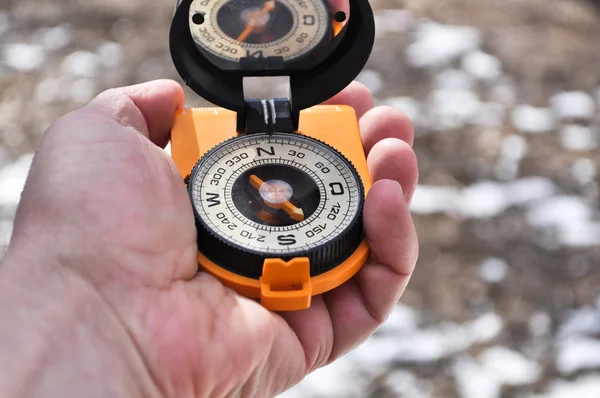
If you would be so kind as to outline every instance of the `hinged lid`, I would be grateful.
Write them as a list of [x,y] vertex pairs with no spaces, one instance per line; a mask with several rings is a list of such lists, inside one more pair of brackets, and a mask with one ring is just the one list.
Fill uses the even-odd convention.
[[[188,86],[198,94],[214,104],[237,112],[237,132],[297,131],[300,111],[329,99],[351,83],[367,62],[373,46],[375,29],[372,10],[367,0],[287,0],[179,0],[173,18],[170,35],[170,50],[175,67]],[[244,77],[289,76],[289,97],[248,97],[244,90]]]

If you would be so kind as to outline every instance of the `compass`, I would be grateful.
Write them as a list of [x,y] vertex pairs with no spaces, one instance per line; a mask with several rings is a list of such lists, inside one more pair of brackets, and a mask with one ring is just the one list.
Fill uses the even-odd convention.
[[[175,118],[171,136],[171,153],[186,185],[196,224],[199,272],[208,272],[242,295],[259,300],[267,309],[279,311],[309,308],[313,296],[327,292],[347,281],[362,267],[368,256],[362,217],[364,201],[371,183],[354,109],[346,106],[317,106],[323,101],[340,91],[352,81],[367,61],[374,39],[373,15],[367,0],[351,0],[346,6],[338,0],[333,3],[317,0],[179,0],[171,28],[170,47],[175,66],[187,85],[200,95],[214,103],[216,107],[182,109]],[[244,80],[249,77],[265,79],[283,77],[289,80],[288,97],[255,98],[244,91]]]
[[197,220],[199,249],[214,262],[235,273],[253,278],[260,277],[265,256],[289,260],[296,257],[309,257],[311,276],[317,276],[337,266],[353,253],[363,239],[362,222],[363,188],[360,176],[351,163],[336,150],[316,140],[296,134],[249,135],[227,141],[208,152],[195,166],[188,184],[189,192]]

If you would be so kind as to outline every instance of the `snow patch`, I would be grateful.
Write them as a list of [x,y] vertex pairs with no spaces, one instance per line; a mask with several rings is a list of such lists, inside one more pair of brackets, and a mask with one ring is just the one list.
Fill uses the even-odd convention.
[[449,25],[444,25],[433,22],[427,22],[418,26],[416,33],[416,39],[406,50],[407,59],[409,64],[416,67],[431,67],[443,65],[458,57],[479,47],[482,39],[480,31],[472,27]]
[[0,170],[0,208],[7,208],[12,211],[16,210],[16,208],[20,200],[21,194],[26,181],[33,158],[33,154],[26,154],[18,158],[17,161],[7,166]]
[[99,61],[99,57],[92,52],[80,50],[81,51],[76,51],[64,58],[62,66],[63,70],[75,76],[84,77],[95,77],[98,71]]
[[489,81],[497,79],[502,74],[502,68],[500,60],[496,57],[478,50],[476,50],[465,55],[462,59],[462,65],[463,69],[475,77],[482,80]]
[[514,386],[530,384],[536,382],[541,375],[542,369],[540,365],[536,362],[528,359],[520,353],[501,346],[498,346],[485,349],[480,355],[479,359],[484,369],[489,373],[501,384]]
[[373,95],[375,95],[382,89],[383,85],[383,80],[380,73],[376,71],[372,70],[364,70],[357,76],[356,80],[363,84],[370,90]]
[[479,274],[482,279],[483,280],[488,283],[496,283],[500,282],[504,280],[506,276],[508,268],[508,265],[505,260],[498,258],[488,258],[481,263],[480,266]]
[[45,61],[45,53],[42,46],[35,44],[12,43],[4,45],[1,56],[2,62],[8,66],[17,70],[27,72],[33,71],[39,69]]
[[42,45],[46,51],[52,52],[60,50],[72,43],[73,39],[73,29],[68,23],[53,27],[46,27],[38,29],[34,34],[34,40]]
[[122,65],[125,56],[124,49],[122,45],[118,43],[109,41],[105,41],[99,45],[96,50],[96,53],[102,65],[108,68],[115,68]]
[[551,109],[535,107],[528,105],[519,105],[513,109],[511,116],[512,124],[519,130],[525,133],[538,134],[551,131],[554,127],[555,120]]
[[560,135],[559,137],[561,146],[567,150],[580,151],[588,151],[596,148],[598,143],[597,140],[597,134],[596,130],[589,126],[571,125],[566,125],[560,131]]
[[595,106],[594,99],[587,93],[580,91],[571,91],[556,94],[549,100],[554,111],[560,119],[580,119],[589,120],[594,116],[595,110]]
[[580,370],[600,368],[600,340],[590,338],[580,337],[578,338],[570,338],[560,343],[556,359],[556,366],[558,371],[568,375]]

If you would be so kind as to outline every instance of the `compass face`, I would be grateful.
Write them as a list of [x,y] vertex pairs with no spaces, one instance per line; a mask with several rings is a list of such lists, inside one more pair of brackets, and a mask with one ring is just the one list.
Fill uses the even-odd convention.
[[325,37],[330,22],[327,8],[322,0],[194,0],[190,5],[189,22],[191,34],[197,46],[222,60],[237,62],[243,58],[281,57],[285,61],[298,58],[316,47]]
[[298,134],[255,134],[235,138],[210,151],[196,166],[188,184],[190,194],[196,215],[201,221],[202,227],[230,248],[258,254],[266,257],[291,256],[325,247],[340,238],[360,218],[363,200],[362,184],[354,167],[342,156],[330,147],[315,140]]

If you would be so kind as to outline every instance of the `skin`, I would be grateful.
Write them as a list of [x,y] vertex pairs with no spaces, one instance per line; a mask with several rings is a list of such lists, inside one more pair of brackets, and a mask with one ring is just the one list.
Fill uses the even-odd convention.
[[36,153],[17,213],[11,244],[0,268],[0,397],[271,397],[291,387],[314,370],[337,359],[369,337],[388,316],[407,285],[418,256],[417,238],[408,208],[417,179],[417,162],[412,148],[413,128],[404,114],[392,108],[375,108],[367,88],[355,82],[327,103],[352,105],[356,110],[374,184],[365,202],[364,221],[371,252],[370,260],[354,278],[337,289],[314,298],[310,310],[275,314],[227,289],[208,274],[197,273],[195,231],[191,206],[176,166],[162,148],[167,144],[175,110],[185,105],[183,91],[177,83],[163,80],[103,92],[86,106],[57,120],[46,132]]

